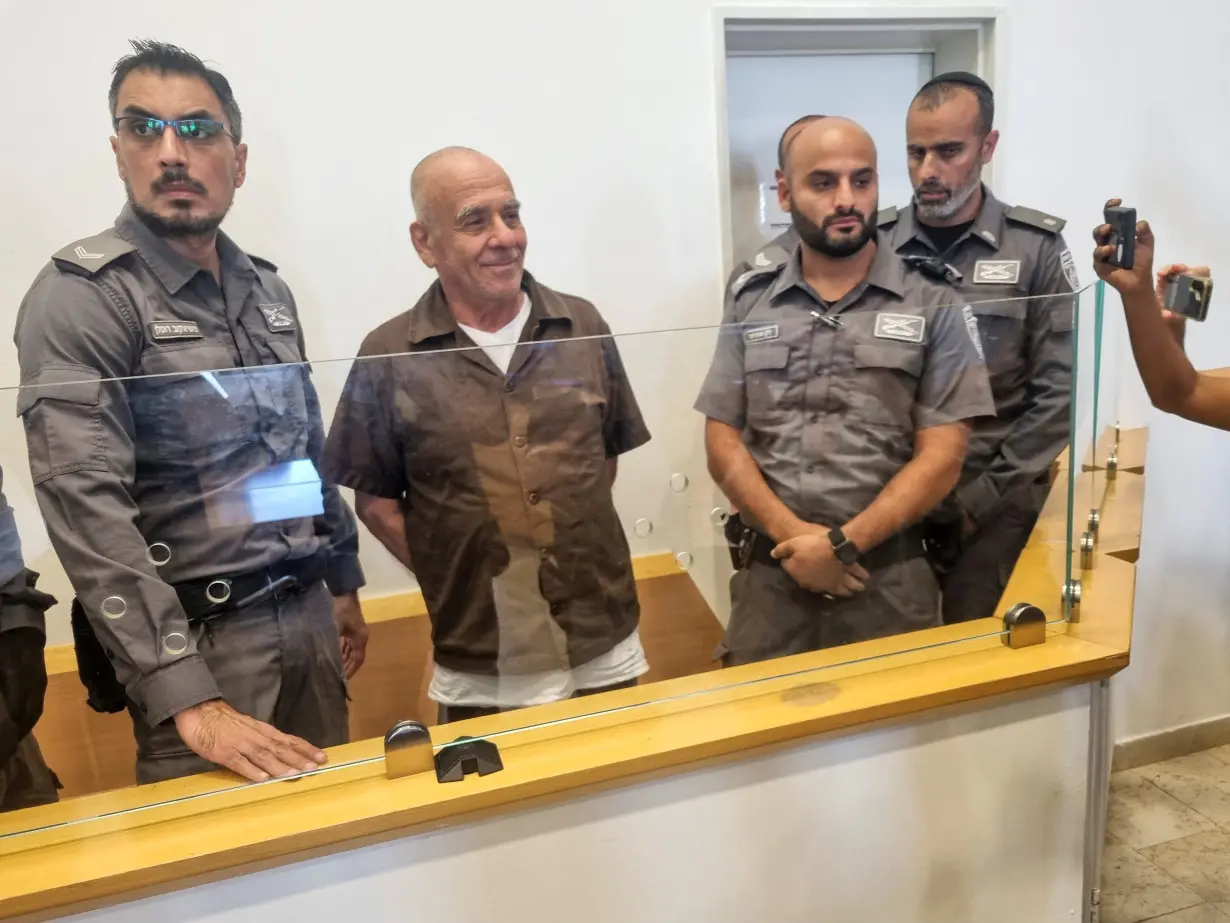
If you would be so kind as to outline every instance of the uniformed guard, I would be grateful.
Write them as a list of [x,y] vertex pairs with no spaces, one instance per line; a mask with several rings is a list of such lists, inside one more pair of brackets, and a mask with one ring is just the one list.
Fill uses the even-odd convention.
[[45,611],[57,602],[53,597],[36,589],[38,575],[25,567],[13,511],[7,504],[3,491],[3,473],[0,469],[0,813],[57,801],[59,783],[44,761],[32,732],[42,713],[47,682],[44,658],[45,634]]
[[[77,595],[80,673],[91,682],[91,703],[111,711],[128,705],[138,742],[137,781],[156,781],[223,765],[255,781],[314,768],[326,760],[321,748],[348,740],[345,670],[357,669],[367,634],[355,591],[362,585],[355,520],[336,491],[316,477],[325,433],[305,362],[304,339],[293,297],[271,263],[245,254],[218,228],[246,174],[240,112],[226,78],[180,48],[155,42],[133,42],[133,53],[117,63],[109,97],[116,136],[110,139],[129,200],[112,229],[62,248],[39,274],[20,307],[16,331],[21,377],[18,409],[25,423],[32,476],[51,540]],[[123,694],[114,700],[116,675]]]
[[721,649],[725,663],[733,665],[933,626],[939,621],[938,584],[925,556],[919,521],[956,486],[972,419],[994,412],[973,316],[955,300],[951,289],[910,270],[877,236],[873,221],[878,191],[875,145],[861,126],[833,116],[804,127],[789,146],[779,196],[801,240],[785,263],[747,271],[730,289],[717,351],[696,406],[706,417],[706,448],[713,477],[740,513],[727,528],[737,573],[731,578],[732,614]]
[[942,578],[945,622],[956,622],[996,615],[997,604],[1046,498],[1050,466],[1068,442],[1071,389],[1073,293],[1079,280],[1061,234],[1065,221],[1029,208],[1005,206],[981,181],[982,167],[991,161],[998,140],[991,87],[971,73],[953,73],[937,76],[918,91],[907,117],[908,159],[915,200],[908,208],[885,211],[878,220],[893,251],[912,262],[940,259],[958,272],[952,279],[977,318],[997,413],[975,423],[960,486],[932,520]]

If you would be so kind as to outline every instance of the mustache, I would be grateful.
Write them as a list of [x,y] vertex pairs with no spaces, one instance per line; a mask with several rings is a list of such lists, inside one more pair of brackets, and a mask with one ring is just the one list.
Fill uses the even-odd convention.
[[915,188],[917,193],[949,193],[952,191],[947,187],[937,183],[925,183]]
[[823,220],[821,227],[827,228],[838,222],[854,218],[858,219],[861,224],[866,225],[866,216],[861,212],[855,209],[845,213],[835,213],[828,216]]
[[184,185],[192,191],[202,195],[206,194],[206,189],[203,184],[191,177],[185,168],[172,168],[164,171],[159,178],[152,183],[152,188],[155,193],[162,193],[169,185]]

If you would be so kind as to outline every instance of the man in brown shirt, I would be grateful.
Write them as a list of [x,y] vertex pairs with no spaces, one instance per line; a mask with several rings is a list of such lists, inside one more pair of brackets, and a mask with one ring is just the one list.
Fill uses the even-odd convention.
[[374,534],[418,579],[432,623],[435,666],[429,695],[440,705],[440,723],[630,685],[647,670],[637,631],[639,610],[629,548],[611,498],[617,457],[650,439],[607,325],[591,303],[547,289],[523,269],[526,235],[510,180],[496,162],[469,149],[449,148],[427,157],[414,171],[411,190],[417,217],[410,230],[416,252],[439,277],[413,308],[380,326],[366,337],[340,400],[326,447],[326,476],[356,491],[356,512]]

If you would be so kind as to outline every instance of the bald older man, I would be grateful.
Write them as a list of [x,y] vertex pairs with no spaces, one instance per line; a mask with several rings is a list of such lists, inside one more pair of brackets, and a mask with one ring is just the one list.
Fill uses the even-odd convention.
[[358,516],[420,583],[432,627],[434,669],[429,692],[442,723],[632,685],[648,668],[638,634],[639,609],[629,548],[611,497],[618,457],[650,439],[608,326],[592,303],[548,289],[524,270],[527,236],[511,181],[497,163],[472,149],[448,148],[429,156],[413,170],[411,189],[416,218],[410,228],[413,247],[438,278],[414,306],[368,334],[348,380],[327,441],[325,468],[330,479],[355,489]]
[[974,317],[952,291],[912,271],[877,235],[878,180],[876,146],[863,128],[847,119],[828,117],[805,124],[788,143],[778,196],[799,238],[785,262],[746,271],[729,289],[716,355],[696,406],[706,417],[706,445],[711,474],[740,514],[728,525],[737,569],[731,580],[732,612],[720,653],[727,664],[740,664],[938,625],[939,585],[924,554],[918,523],[957,484],[973,419],[995,413]]

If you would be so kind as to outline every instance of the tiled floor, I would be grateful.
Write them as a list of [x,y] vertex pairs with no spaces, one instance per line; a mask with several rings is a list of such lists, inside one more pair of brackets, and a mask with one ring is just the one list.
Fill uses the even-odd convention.
[[1101,921],[1107,923],[1230,923],[1230,746],[1114,774],[1112,778],[1107,840],[1103,865]]

